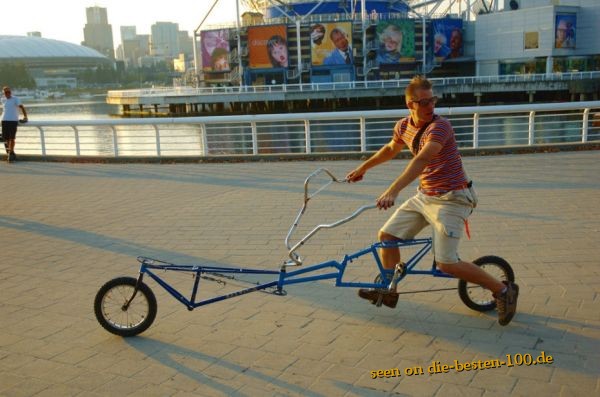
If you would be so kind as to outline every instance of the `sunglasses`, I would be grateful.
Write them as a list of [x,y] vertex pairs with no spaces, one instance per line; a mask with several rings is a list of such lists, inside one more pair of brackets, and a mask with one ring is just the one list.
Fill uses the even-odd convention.
[[425,98],[418,100],[411,100],[410,102],[419,104],[419,106],[426,106],[430,104],[436,104],[438,100],[438,96],[434,96],[430,98]]

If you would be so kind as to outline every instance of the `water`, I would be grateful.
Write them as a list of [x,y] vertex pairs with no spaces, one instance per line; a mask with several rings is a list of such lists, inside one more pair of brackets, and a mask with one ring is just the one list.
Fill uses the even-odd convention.
[[119,116],[119,106],[115,105],[109,105],[102,101],[54,101],[52,102],[36,102],[24,103],[31,121],[38,120],[87,120],[108,119],[115,116]]

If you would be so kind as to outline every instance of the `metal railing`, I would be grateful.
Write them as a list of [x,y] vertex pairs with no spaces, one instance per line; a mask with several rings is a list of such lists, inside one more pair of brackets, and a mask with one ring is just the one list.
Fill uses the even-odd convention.
[[[314,83],[292,84],[263,85],[243,86],[213,87],[165,87],[142,89],[120,90],[109,90],[107,96],[111,98],[149,97],[178,96],[244,94],[251,94],[269,92],[297,92],[326,91],[350,88],[354,90],[385,88],[396,88],[403,89],[408,85],[410,78],[393,80],[351,81],[340,83]],[[478,84],[547,82],[558,81],[572,81],[592,79],[600,80],[600,71],[542,74],[505,75],[433,78],[429,79],[437,87],[468,85]]]
[[[363,152],[374,151],[390,140],[393,128],[398,119],[408,114],[406,110],[379,110],[317,113],[279,114],[168,118],[156,118],[92,120],[34,121],[19,126],[17,153],[38,156],[88,156],[107,157],[136,156],[165,157],[275,154],[279,155],[336,152]],[[581,102],[448,108],[440,108],[435,111],[452,122],[459,148],[494,148],[510,146],[528,146],[600,141],[600,101]]]

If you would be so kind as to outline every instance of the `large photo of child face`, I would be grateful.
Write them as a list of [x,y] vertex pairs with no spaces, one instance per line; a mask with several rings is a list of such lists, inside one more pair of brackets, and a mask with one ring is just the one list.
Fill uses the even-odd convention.
[[329,65],[352,65],[354,62],[354,57],[352,43],[352,26],[350,22],[335,22],[333,23],[316,23],[312,25],[310,29],[311,45],[311,57],[312,65],[316,66]]
[[257,69],[264,68],[289,68],[289,57],[287,41],[287,31],[285,25],[274,25],[270,26],[248,27],[249,67]]
[[376,57],[376,61],[378,65],[393,64],[399,64],[401,59],[408,60],[414,59],[415,50],[414,37],[414,22],[409,20],[393,20],[389,21],[382,21],[377,24],[376,30],[378,43],[378,47]]
[[434,42],[433,47],[434,56],[440,61],[447,59],[458,58],[463,56],[464,52],[462,22],[460,19],[454,19],[446,18],[432,21],[433,35]]
[[229,31],[223,29],[223,30],[201,31],[201,46],[202,68],[204,72],[226,72],[230,71],[230,66],[229,62],[230,58]]

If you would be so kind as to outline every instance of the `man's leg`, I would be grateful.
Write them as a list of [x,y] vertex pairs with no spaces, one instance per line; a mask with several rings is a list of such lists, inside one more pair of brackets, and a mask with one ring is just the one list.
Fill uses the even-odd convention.
[[515,283],[501,281],[489,274],[478,266],[472,263],[460,260],[458,253],[458,247],[464,226],[464,220],[471,214],[471,209],[459,203],[449,202],[441,204],[432,198],[428,207],[427,216],[430,220],[433,228],[434,242],[434,255],[438,268],[442,271],[462,280],[479,285],[491,291],[496,300],[500,325],[506,325],[511,321],[516,311],[516,303],[518,295],[518,287]]
[[[412,238],[428,224],[421,214],[413,209],[410,204],[410,199],[400,206],[381,229],[378,234],[378,238],[380,242],[393,241]],[[379,253],[384,269],[394,269],[400,262],[401,257],[399,248],[395,247],[389,248],[381,248]],[[366,289],[361,289],[357,292],[361,298],[371,301],[374,304],[381,298],[382,294],[380,290]],[[398,300],[398,295],[395,291],[383,295],[382,304],[391,308],[395,308]]]
[[458,262],[452,264],[436,262],[440,270],[444,272],[452,275],[457,278],[479,285],[486,288],[496,294],[502,292],[506,286],[499,280],[493,277],[478,266],[472,263],[459,260]]
[[4,141],[4,145],[6,153],[8,154],[9,150],[9,147],[7,138],[7,134],[8,128],[6,125],[5,121],[2,121],[2,134]]
[[[382,264],[385,269],[393,269],[400,261],[401,256],[400,251],[398,247],[392,247],[388,248],[380,248],[380,256]],[[397,237],[380,230],[378,234],[378,238],[380,242],[397,241],[398,239]]]
[[8,147],[7,154],[10,158],[11,161],[14,161],[16,158],[15,153],[14,155],[15,139],[12,139],[8,141]]

